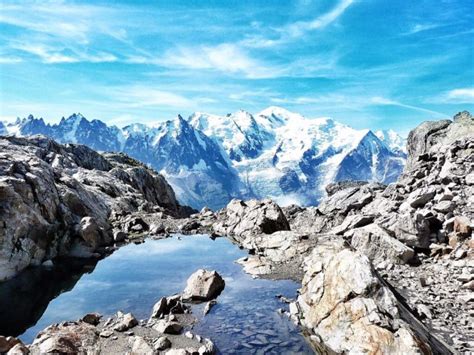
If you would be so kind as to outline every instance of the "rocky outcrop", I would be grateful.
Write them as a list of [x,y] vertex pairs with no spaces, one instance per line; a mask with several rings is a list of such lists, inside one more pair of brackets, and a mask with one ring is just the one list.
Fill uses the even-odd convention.
[[[312,335],[311,340],[323,352],[329,350],[347,353],[451,353],[455,351],[450,344],[460,351],[473,351],[472,315],[462,310],[473,301],[472,286],[474,247],[474,120],[470,114],[464,112],[455,116],[454,121],[429,122],[421,125],[410,133],[408,142],[409,162],[403,174],[398,181],[387,186],[379,184],[358,182],[341,182],[327,187],[328,197],[317,207],[304,208],[291,206],[282,209],[292,231],[247,236],[236,241],[254,254],[240,261],[246,270],[255,275],[268,275],[276,265],[290,265],[293,269],[302,264],[304,268],[303,284],[298,300],[290,309],[294,315]],[[239,214],[239,221],[246,219],[245,210]],[[299,260],[294,258],[295,250],[301,255]]]
[[215,232],[222,235],[226,235],[236,237],[240,239],[244,239],[249,236],[261,234],[270,234],[279,231],[291,229],[281,209],[277,204],[270,200],[257,201],[257,200],[244,201],[233,199],[220,213],[220,221],[213,226]]
[[113,242],[111,223],[134,211],[161,211],[172,216],[183,216],[191,212],[178,204],[173,191],[162,176],[149,169],[142,164],[121,154],[100,154],[84,146],[74,145],[60,145],[52,140],[39,136],[28,138],[0,137],[0,281],[11,277],[29,265],[36,265],[61,255],[91,256],[102,247]]
[[363,253],[351,251],[340,238],[329,237],[318,244],[305,262],[305,274],[296,306],[289,309],[296,309],[294,316],[300,320],[304,327],[315,333],[313,340],[317,339],[325,346],[338,353],[357,354],[365,353],[372,354],[412,354],[451,353],[451,349],[434,337],[410,315],[403,308],[392,291],[388,288],[373,269],[369,260]]
[[292,279],[299,280],[302,276],[302,271],[301,266],[304,259],[310,252],[317,241],[316,235],[306,235],[291,231],[280,231],[267,235],[259,235],[252,238],[248,238],[239,244],[249,251],[251,255],[238,260],[246,272],[255,276],[263,276],[270,277],[274,279]]
[[28,354],[29,351],[23,343],[18,339],[14,337],[8,336],[10,337],[0,336],[0,353],[3,354],[11,355],[18,354]]
[[183,293],[183,299],[187,300],[202,301],[207,301],[217,297],[223,290],[225,286],[225,282],[223,278],[215,271],[211,271],[202,269],[199,269],[188,278],[186,287]]
[[421,124],[409,133],[407,144],[408,157],[407,161],[406,170],[410,171],[416,165],[420,158],[423,159],[425,154],[435,151],[439,147],[446,146],[460,139],[474,135],[473,120],[473,116],[466,110],[455,115],[452,121],[448,120],[436,121],[428,121]]

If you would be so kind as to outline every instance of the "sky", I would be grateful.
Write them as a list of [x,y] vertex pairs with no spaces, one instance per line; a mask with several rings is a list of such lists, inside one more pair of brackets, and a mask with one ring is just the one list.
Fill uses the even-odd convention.
[[8,120],[33,114],[53,123],[77,111],[90,119],[98,119],[121,126],[131,122],[151,123],[171,119],[179,113],[185,116],[197,111],[224,115],[242,109],[256,113],[269,106],[278,106],[312,117],[328,116],[357,128],[392,129],[404,134],[423,120],[447,118],[462,110],[474,111],[474,2],[470,0],[390,0],[353,0],[167,1],[4,1],[0,2],[0,119]]

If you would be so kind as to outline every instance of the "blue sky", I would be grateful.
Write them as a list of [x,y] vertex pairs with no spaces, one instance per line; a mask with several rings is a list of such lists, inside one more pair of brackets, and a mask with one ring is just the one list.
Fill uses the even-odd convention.
[[169,119],[180,113],[186,116],[195,111],[223,114],[241,109],[257,112],[271,105],[281,106],[311,117],[329,116],[358,128],[392,128],[404,133],[423,120],[444,118],[464,109],[474,111],[474,4],[472,0],[393,1],[371,0],[240,1],[39,1],[35,2],[1,1],[0,9],[0,119],[11,119],[31,113],[52,122],[75,111],[119,126],[131,122],[151,122]]

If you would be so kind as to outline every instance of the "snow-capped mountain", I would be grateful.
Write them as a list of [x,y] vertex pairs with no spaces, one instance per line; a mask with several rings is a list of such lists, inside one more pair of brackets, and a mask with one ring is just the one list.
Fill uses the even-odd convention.
[[379,130],[373,133],[391,149],[395,151],[403,152],[403,153],[407,154],[406,145],[406,139],[403,138],[393,130],[389,129],[391,130]]
[[64,143],[80,143],[102,151],[122,151],[148,164],[165,175],[175,190],[180,202],[199,208],[206,206],[216,209],[222,207],[232,198],[272,198],[283,204],[296,203],[304,205],[315,204],[325,194],[324,187],[330,182],[344,180],[367,180],[388,183],[396,180],[403,168],[405,161],[404,140],[392,131],[355,130],[329,118],[310,119],[278,107],[271,107],[255,115],[242,110],[225,116],[221,116],[195,112],[186,120],[179,116],[174,120],[158,123],[152,127],[141,124],[132,124],[121,128],[110,126],[98,120],[89,121],[80,114],[74,114],[56,124],[46,124],[43,119],[31,116],[6,125],[0,124],[0,134],[30,135],[35,134],[44,134]]
[[7,128],[6,127],[3,122],[0,121],[0,135],[3,135],[8,134]]
[[243,110],[225,117],[196,113],[189,118],[189,122],[196,128],[218,141],[228,154],[238,172],[248,194],[260,198],[270,197],[283,204],[294,202],[301,204],[313,204],[324,195],[324,186],[333,181],[348,180],[374,180],[388,183],[395,180],[403,168],[405,155],[398,151],[394,151],[369,130],[358,131],[328,118],[309,119],[278,107],[271,107],[254,116]]

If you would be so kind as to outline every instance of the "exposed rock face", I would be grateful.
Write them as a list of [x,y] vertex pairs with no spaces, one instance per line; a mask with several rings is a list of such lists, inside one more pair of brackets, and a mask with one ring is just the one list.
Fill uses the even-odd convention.
[[3,353],[7,353],[13,348],[17,345],[22,343],[19,339],[9,336],[11,337],[0,336],[0,353],[5,354]]
[[187,281],[186,289],[183,292],[183,298],[187,300],[203,301],[207,301],[211,299],[215,298],[221,293],[225,286],[225,282],[221,276],[215,271],[211,271],[200,269],[191,275]]
[[[292,231],[269,234],[248,233],[246,238],[234,238],[244,247],[255,254],[240,261],[249,273],[264,275],[271,274],[276,263],[295,269],[294,250],[302,257],[309,254],[304,265],[303,287],[297,302],[289,309],[313,335],[312,339],[337,352],[354,353],[451,353],[455,350],[439,339],[432,327],[459,351],[470,351],[474,349],[472,328],[473,314],[466,315],[462,308],[473,300],[473,278],[468,276],[474,272],[474,189],[473,185],[474,163],[474,120],[470,114],[464,112],[455,116],[454,120],[423,124],[410,133],[408,142],[409,162],[405,171],[398,181],[387,186],[371,183],[356,182],[331,184],[327,189],[328,196],[318,207],[304,208],[290,206],[282,209]],[[244,209],[236,221],[247,220]],[[385,279],[389,279],[396,288],[387,283]]]
[[29,138],[0,137],[0,281],[11,277],[30,264],[36,265],[60,255],[89,256],[99,248],[112,242],[111,221],[132,212],[139,210],[151,212],[158,208],[173,216],[182,216],[189,212],[178,204],[173,191],[164,178],[136,161],[123,155],[108,154],[102,155],[84,146],[72,145],[61,145],[48,138],[37,136]]
[[239,200],[232,200],[222,212],[221,223],[214,224],[214,229],[216,233],[242,238],[263,233],[270,234],[278,231],[290,229],[288,222],[279,206],[271,200],[262,200],[264,201],[251,200],[246,202]]
[[98,333],[93,325],[83,322],[66,322],[59,325],[53,325],[40,332],[34,341],[30,349],[32,354],[61,353],[69,353],[69,354],[82,352],[87,353],[93,353],[98,351],[97,344],[99,337]]
[[[305,275],[297,302],[298,315],[305,327],[314,331],[323,343],[337,353],[358,354],[362,353],[377,354],[428,354],[440,351],[444,353],[450,352],[443,344],[430,338],[429,333],[422,329],[417,329],[404,320],[398,301],[392,292],[383,283],[373,269],[368,258],[359,252],[354,252],[347,248],[342,240],[330,238],[326,241],[322,241],[305,261]],[[410,323],[415,321],[409,317]]]
[[299,279],[303,276],[300,267],[304,259],[310,252],[317,241],[317,236],[313,235],[306,235],[290,231],[279,231],[268,235],[259,235],[252,238],[248,238],[240,243],[240,245],[250,251],[252,255],[243,258],[238,261],[244,268],[247,273],[260,276],[265,275],[275,278],[286,278]]
[[407,143],[407,148],[409,155],[407,161],[406,170],[411,170],[413,165],[417,165],[417,160],[425,154],[430,152],[434,152],[438,147],[445,146],[450,144],[457,140],[474,135],[474,119],[470,112],[464,111],[454,115],[453,121],[447,120],[431,122],[424,122],[415,129],[410,132]]
[[[395,263],[407,263],[413,260],[415,255],[414,250],[393,237],[379,226],[375,224],[371,224],[360,228],[356,228],[352,230],[351,241],[351,245],[356,249],[360,251],[370,259],[373,263],[377,264],[389,261]],[[347,235],[351,235],[350,231]]]

